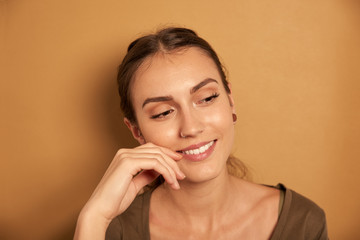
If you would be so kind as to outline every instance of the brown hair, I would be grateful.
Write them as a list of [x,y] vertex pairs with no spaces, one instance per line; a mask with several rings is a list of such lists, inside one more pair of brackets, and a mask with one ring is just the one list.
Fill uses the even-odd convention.
[[[208,42],[201,38],[191,29],[170,27],[161,30],[154,34],[147,35],[139,38],[134,41],[129,45],[127,53],[119,67],[118,75],[117,79],[118,83],[118,89],[121,100],[121,108],[125,117],[133,124],[137,123],[136,117],[131,100],[131,83],[139,66],[143,63],[145,59],[154,55],[159,52],[168,53],[191,47],[197,47],[206,53],[215,63],[221,77],[222,82],[226,92],[230,94],[230,91],[224,68],[215,52]],[[243,163],[239,160],[231,156],[228,158],[227,166],[230,174],[240,177],[245,177],[247,170]]]

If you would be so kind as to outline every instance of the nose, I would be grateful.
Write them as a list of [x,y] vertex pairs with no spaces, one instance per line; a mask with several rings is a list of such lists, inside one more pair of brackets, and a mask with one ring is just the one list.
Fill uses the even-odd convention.
[[181,138],[184,138],[195,137],[202,133],[204,130],[204,125],[200,114],[195,112],[197,110],[192,110],[194,111],[187,111],[182,113],[180,124],[179,134]]

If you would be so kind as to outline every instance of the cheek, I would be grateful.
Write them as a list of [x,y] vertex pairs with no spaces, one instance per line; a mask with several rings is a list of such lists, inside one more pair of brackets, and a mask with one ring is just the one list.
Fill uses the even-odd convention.
[[233,128],[233,123],[232,112],[231,108],[227,105],[222,105],[222,107],[217,107],[216,109],[212,109],[209,113],[205,115],[205,119],[204,117],[206,123],[215,127],[218,129],[227,130],[230,128]]
[[232,110],[229,106],[224,106],[224,107],[215,111],[210,115],[207,116],[207,125],[211,126],[211,127],[218,135],[221,139],[221,143],[219,142],[220,143],[223,150],[222,152],[225,159],[226,158],[230,155],[233,145],[235,133],[235,127],[233,121],[232,114]]
[[172,141],[176,141],[178,132],[175,125],[174,124],[164,123],[165,124],[150,125],[152,126],[144,124],[142,128],[142,132],[146,142],[151,142],[157,145],[165,147],[173,146]]

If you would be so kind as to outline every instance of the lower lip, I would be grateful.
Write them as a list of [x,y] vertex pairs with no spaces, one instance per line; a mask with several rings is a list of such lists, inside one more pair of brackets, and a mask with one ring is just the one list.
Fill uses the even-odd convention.
[[191,161],[196,162],[198,162],[204,160],[209,157],[212,153],[215,147],[217,141],[215,140],[212,146],[205,151],[205,152],[197,154],[188,154],[182,153],[183,157],[184,158]]

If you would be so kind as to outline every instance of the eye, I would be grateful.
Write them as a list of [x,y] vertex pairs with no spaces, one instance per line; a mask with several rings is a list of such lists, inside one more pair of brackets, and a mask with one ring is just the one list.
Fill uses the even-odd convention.
[[207,104],[213,102],[219,95],[219,93],[213,93],[212,95],[203,99],[198,102],[200,104]]
[[153,115],[149,118],[153,119],[159,119],[164,118],[168,115],[172,113],[174,111],[173,109],[169,109],[169,110],[163,112],[159,114]]

